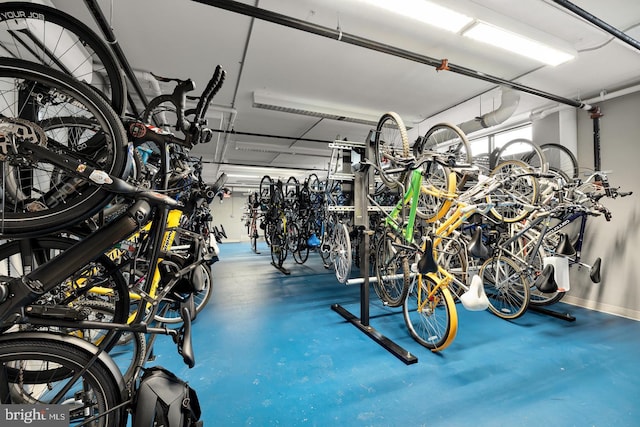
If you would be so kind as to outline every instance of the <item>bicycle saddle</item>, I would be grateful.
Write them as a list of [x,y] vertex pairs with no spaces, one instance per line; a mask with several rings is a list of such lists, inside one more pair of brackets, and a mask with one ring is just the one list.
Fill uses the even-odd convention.
[[481,311],[486,310],[489,306],[489,301],[484,290],[483,282],[479,275],[475,274],[472,279],[469,290],[460,296],[460,300],[465,309],[472,311]]
[[482,238],[483,236],[481,227],[476,227],[470,242],[469,243],[467,249],[468,253],[472,256],[484,260],[489,258],[491,254],[490,249],[483,243]]
[[553,265],[549,264],[544,268],[539,276],[535,279],[534,284],[537,289],[541,292],[546,293],[553,293],[558,290],[558,286],[555,280],[554,269]]
[[438,270],[438,266],[436,261],[433,256],[433,245],[431,240],[427,239],[425,243],[425,249],[423,254],[417,264],[418,270],[421,274],[433,273]]
[[555,249],[556,254],[570,256],[577,254],[571,243],[567,234],[565,233],[560,233],[559,241]]

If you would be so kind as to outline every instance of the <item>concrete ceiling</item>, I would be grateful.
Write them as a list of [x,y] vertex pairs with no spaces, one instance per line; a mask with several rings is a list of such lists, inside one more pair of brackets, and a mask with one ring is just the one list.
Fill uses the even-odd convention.
[[[494,83],[445,71],[436,71],[434,67],[240,14],[202,3],[188,0],[97,0],[133,70],[193,79],[203,88],[217,63],[227,70],[227,78],[210,111],[209,124],[220,131],[212,143],[196,147],[192,152],[205,159],[207,180],[212,180],[223,171],[229,175],[228,185],[239,190],[255,184],[264,174],[285,178],[293,174],[307,175],[312,171],[323,177],[330,153],[327,144],[336,138],[363,141],[373,125],[257,108],[253,101],[278,98],[286,106],[374,121],[387,111],[396,111],[412,129],[410,133],[414,139],[437,121],[463,122],[493,110],[500,104],[500,92]],[[545,35],[578,51],[578,58],[554,68],[423,24],[353,0],[258,0],[238,2],[432,58],[447,59],[450,63],[569,99],[587,99],[640,84],[640,52],[550,0],[438,0],[434,1],[478,18]],[[640,3],[636,0],[574,0],[574,4],[635,39],[640,39]],[[53,0],[54,5],[97,28],[84,2],[76,0]],[[531,110],[558,104],[541,97],[523,93],[513,119],[525,117]],[[140,81],[149,97],[155,96],[151,83]],[[173,88],[160,86],[164,92]]]

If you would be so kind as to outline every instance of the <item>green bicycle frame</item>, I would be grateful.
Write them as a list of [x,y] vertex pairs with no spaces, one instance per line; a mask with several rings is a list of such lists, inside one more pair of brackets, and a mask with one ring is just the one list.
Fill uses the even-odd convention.
[[[413,242],[414,228],[418,203],[418,199],[420,195],[422,180],[422,172],[418,169],[413,169],[410,179],[409,186],[404,195],[402,200],[398,202],[392,211],[386,216],[385,225],[389,226],[395,230],[396,232],[401,231],[403,236],[407,242]],[[405,227],[400,224],[396,220],[404,208],[403,207],[410,202],[410,207],[408,220]]]

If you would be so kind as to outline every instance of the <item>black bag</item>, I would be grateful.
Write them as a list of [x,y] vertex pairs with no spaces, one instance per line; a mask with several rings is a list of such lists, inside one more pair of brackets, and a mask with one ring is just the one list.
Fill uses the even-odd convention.
[[137,392],[134,404],[132,427],[162,426],[167,427],[202,427],[204,423],[200,419],[201,411],[196,392],[185,382],[171,372],[159,366],[144,369]]

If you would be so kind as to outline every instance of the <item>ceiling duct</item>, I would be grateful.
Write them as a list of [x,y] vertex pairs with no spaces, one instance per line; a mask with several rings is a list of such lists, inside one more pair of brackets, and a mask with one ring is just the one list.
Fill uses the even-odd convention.
[[501,124],[511,117],[518,106],[521,94],[513,89],[503,86],[501,89],[501,103],[498,108],[481,116],[460,124],[458,126],[466,135],[477,131]]

